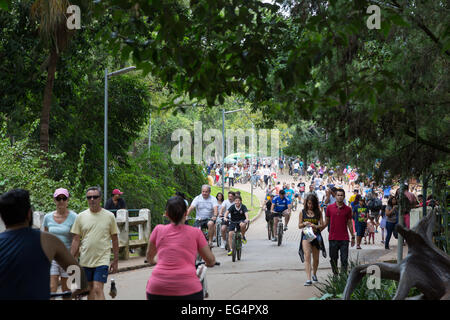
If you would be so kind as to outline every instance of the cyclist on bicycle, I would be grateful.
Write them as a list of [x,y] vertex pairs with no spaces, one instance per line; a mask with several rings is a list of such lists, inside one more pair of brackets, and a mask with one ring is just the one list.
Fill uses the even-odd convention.
[[169,199],[166,204],[165,215],[169,218],[170,223],[166,225],[157,225],[152,231],[146,255],[147,259],[151,265],[156,265],[151,274],[146,287],[147,300],[203,300],[203,292],[202,285],[196,273],[195,262],[196,255],[199,254],[204,260],[207,267],[213,267],[215,264],[215,258],[204,237],[201,231],[185,224],[185,220],[187,216],[187,208],[183,198],[176,196]]
[[272,211],[273,213],[274,225],[274,237],[271,241],[277,241],[277,233],[278,221],[283,217],[281,216],[285,216],[285,224],[284,231],[288,230],[287,226],[290,218],[291,208],[291,203],[285,195],[286,194],[284,190],[280,190],[279,196],[274,197],[272,201],[271,213]]
[[229,217],[227,217],[227,221],[225,221],[224,216],[225,218],[225,214],[234,203],[235,199],[235,192],[231,191],[229,192],[228,193],[228,199],[224,201],[221,208],[221,212],[219,214],[219,218],[222,219],[221,234],[223,240],[221,244],[221,248],[225,250],[225,246],[226,232],[228,228],[229,222]]
[[246,206],[242,204],[242,199],[239,195],[235,197],[235,202],[227,211],[224,220],[228,222],[228,215],[230,215],[229,228],[228,227],[229,235],[228,239],[230,251],[228,252],[228,256],[232,256],[232,241],[235,230],[239,227],[242,235],[243,245],[247,243],[245,236],[246,229],[249,222],[248,214],[248,210]]
[[272,217],[271,216],[272,201],[274,197],[275,196],[271,193],[267,194],[262,207],[265,211],[266,222],[269,222]]
[[208,230],[208,243],[212,248],[213,244],[214,230],[215,224],[218,214],[218,203],[216,198],[211,195],[211,187],[208,185],[202,185],[202,193],[195,198],[192,203],[188,210],[187,215],[189,216],[191,212],[195,209],[196,211],[196,220],[193,226],[201,229],[206,227]]

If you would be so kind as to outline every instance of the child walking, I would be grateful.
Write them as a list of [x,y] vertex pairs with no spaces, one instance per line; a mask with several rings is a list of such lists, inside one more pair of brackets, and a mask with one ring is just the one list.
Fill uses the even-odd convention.
[[367,224],[367,228],[369,239],[368,244],[369,242],[369,245],[372,238],[372,244],[374,244],[375,226],[375,224],[374,217],[370,216],[368,221]]

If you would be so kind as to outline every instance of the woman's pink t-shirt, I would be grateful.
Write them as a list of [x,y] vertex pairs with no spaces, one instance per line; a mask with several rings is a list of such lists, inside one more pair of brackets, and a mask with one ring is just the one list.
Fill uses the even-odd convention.
[[208,245],[206,240],[200,229],[183,224],[179,225],[170,224],[166,225],[157,225],[152,232],[149,240],[156,246],[158,259],[157,264],[152,273],[146,287],[146,292],[154,295],[175,296],[181,296],[193,294],[202,290],[201,284],[196,274],[195,261],[197,253],[199,249]]

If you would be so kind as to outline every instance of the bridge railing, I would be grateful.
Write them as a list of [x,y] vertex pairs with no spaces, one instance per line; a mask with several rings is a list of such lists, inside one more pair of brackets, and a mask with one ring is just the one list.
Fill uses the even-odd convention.
[[[116,213],[116,220],[119,230],[119,246],[121,259],[128,260],[129,258],[130,249],[137,249],[138,254],[141,256],[145,256],[151,231],[151,215],[149,209],[119,209]],[[129,210],[135,210],[138,212],[138,216],[130,217]],[[135,233],[130,233],[130,227],[134,227],[137,226],[139,232]],[[130,236],[138,237],[136,239],[130,240]]]

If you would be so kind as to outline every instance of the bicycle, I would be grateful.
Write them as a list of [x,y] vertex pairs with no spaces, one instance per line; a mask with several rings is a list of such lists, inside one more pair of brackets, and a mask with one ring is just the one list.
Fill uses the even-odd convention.
[[221,236],[222,218],[218,218],[216,222],[216,239],[217,247],[219,247],[220,249],[221,241],[222,241]]
[[[196,265],[196,273],[201,283],[203,292],[203,297],[208,299],[209,295],[206,278],[206,272],[207,268],[204,261],[199,261],[201,262],[196,262],[195,267]],[[220,264],[220,262],[216,262],[215,265],[219,266]]]
[[[242,248],[242,242],[243,238],[240,230],[240,226],[238,223],[237,229],[234,234],[233,236],[232,243],[232,261],[235,262],[237,257],[238,260],[241,260]],[[248,230],[249,224],[248,222],[247,225],[246,230]]]
[[[207,225],[203,224],[201,225],[203,226],[197,227],[201,230],[207,241],[208,243],[209,241],[208,233],[208,229]],[[203,261],[202,260],[201,256],[197,253],[196,263],[199,262]]]
[[[281,216],[278,223],[277,230],[278,237],[277,238],[277,242],[278,246],[280,246],[282,242],[283,234],[284,230],[284,226],[282,221],[283,215],[281,215]],[[274,213],[277,213],[273,211],[271,211]]]

